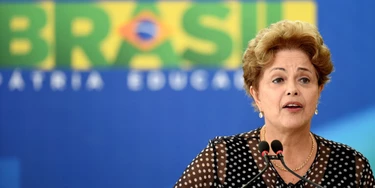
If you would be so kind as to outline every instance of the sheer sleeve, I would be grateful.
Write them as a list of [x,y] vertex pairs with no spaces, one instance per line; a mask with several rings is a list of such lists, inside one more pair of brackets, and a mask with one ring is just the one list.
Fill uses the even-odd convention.
[[357,155],[356,160],[356,172],[357,170],[356,177],[357,181],[359,181],[359,187],[375,187],[375,184],[374,175],[371,168],[368,160],[360,154],[361,155]]
[[225,144],[221,143],[221,142],[214,139],[207,145],[207,147],[200,152],[187,167],[173,188],[194,188],[198,187],[200,188],[217,187],[221,187],[221,183],[224,177],[225,159]]

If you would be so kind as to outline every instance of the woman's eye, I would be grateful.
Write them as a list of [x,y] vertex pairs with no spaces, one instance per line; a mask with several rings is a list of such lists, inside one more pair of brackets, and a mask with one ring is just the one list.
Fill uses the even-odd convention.
[[280,83],[284,81],[284,79],[282,78],[277,78],[271,81],[274,83]]
[[301,77],[300,82],[304,84],[310,83],[310,79],[309,79],[305,77],[306,78],[302,78]]

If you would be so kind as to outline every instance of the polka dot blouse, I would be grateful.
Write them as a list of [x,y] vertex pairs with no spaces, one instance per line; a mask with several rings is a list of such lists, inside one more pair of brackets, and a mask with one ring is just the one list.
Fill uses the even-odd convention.
[[[226,188],[240,188],[259,173],[260,169],[263,169],[266,163],[258,150],[260,128],[249,132],[232,136],[218,137],[210,141],[208,145],[188,166],[180,178],[175,184],[174,188],[219,187]],[[346,145],[331,141],[315,135],[314,136],[317,142],[318,148],[314,161],[307,172],[304,177],[324,187],[368,187],[375,188],[374,176],[370,167],[368,160],[360,153]],[[249,187],[314,187],[308,183],[301,180],[295,184],[285,183],[271,163],[270,166],[261,177],[257,178]]]

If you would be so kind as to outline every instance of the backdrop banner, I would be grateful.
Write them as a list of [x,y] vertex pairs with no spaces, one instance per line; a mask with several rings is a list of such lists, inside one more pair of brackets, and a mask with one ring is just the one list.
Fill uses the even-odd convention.
[[191,161],[213,137],[242,133],[262,126],[264,122],[252,108],[252,101],[243,90],[242,55],[249,41],[262,28],[282,19],[301,20],[317,25],[331,51],[335,69],[331,81],[324,89],[318,108],[319,114],[313,118],[312,132],[330,139],[347,144],[361,152],[369,159],[373,169],[375,165],[375,152],[368,148],[375,148],[372,138],[375,131],[375,93],[372,77],[375,66],[373,62],[374,24],[374,2],[311,1],[113,1],[1,1],[0,6],[0,188],[89,188],[152,187],[171,188]]

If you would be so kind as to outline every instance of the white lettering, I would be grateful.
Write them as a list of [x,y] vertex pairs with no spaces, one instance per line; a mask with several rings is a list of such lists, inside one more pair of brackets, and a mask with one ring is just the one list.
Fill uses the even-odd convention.
[[170,87],[174,90],[180,91],[181,90],[185,88],[187,84],[187,74],[183,72],[179,71],[174,71],[169,74],[169,79]]
[[159,90],[163,88],[165,86],[166,80],[166,79],[163,73],[159,71],[151,71],[148,75],[147,80],[147,84],[149,89],[153,91]]
[[24,89],[25,85],[25,84],[20,71],[16,70],[12,73],[9,83],[9,88],[11,91],[16,90],[22,91]]
[[51,73],[50,84],[52,90],[55,91],[60,90],[60,91],[64,90],[66,83],[66,78],[65,74],[61,71],[55,71]]
[[238,70],[234,73],[234,83],[235,87],[239,90],[242,90],[244,86],[244,84],[243,71],[240,69]]
[[207,81],[208,73],[206,71],[200,70],[196,70],[191,74],[190,83],[191,81],[191,86],[197,90],[202,91],[206,89],[207,89],[208,86]]
[[90,90],[100,90],[104,87],[104,83],[100,75],[97,71],[94,71],[89,74],[88,79],[86,85],[87,89]]
[[44,76],[42,72],[40,71],[35,71],[31,74],[31,78],[33,85],[33,87],[35,91],[39,91],[42,88]]
[[[144,89],[147,89],[151,91],[158,91],[168,87],[173,91],[182,91],[188,87],[190,87],[197,91],[204,91],[212,87],[213,90],[228,90],[232,88],[238,90],[243,90],[243,74],[242,69],[233,70],[233,71],[220,70],[213,72],[203,69],[197,69],[190,72],[183,70],[171,70],[165,72],[161,70],[148,71],[132,70],[126,73],[126,77],[127,86],[130,91],[140,91]],[[63,71],[56,70],[49,73],[42,70],[35,70],[30,72],[30,79],[34,91],[40,91],[47,86],[43,84],[50,84],[50,89],[53,91],[63,91],[69,89],[70,86],[73,91],[81,91],[84,87],[88,90],[95,90],[99,91],[104,89],[105,84],[102,76],[99,71],[93,70],[88,73],[87,81],[85,75],[78,71],[77,72],[73,71],[68,75]],[[22,77],[29,75],[22,72],[18,69],[16,69],[10,74],[8,86],[9,86],[9,90],[16,90],[21,91],[25,90],[26,86],[29,82]],[[4,73],[0,73],[0,86],[8,81],[8,78],[4,78]]]
[[75,91],[79,90],[81,87],[81,76],[78,72],[74,72],[72,75],[71,80],[72,89]]
[[226,72],[225,72],[221,70],[217,72],[216,72],[213,78],[212,82],[213,88],[217,90],[220,89],[229,89],[230,85],[230,80]]
[[142,89],[143,88],[143,84],[142,80],[143,78],[141,74],[142,73],[140,73],[136,71],[133,71],[129,72],[127,80],[127,84],[130,90],[134,91],[138,91]]

